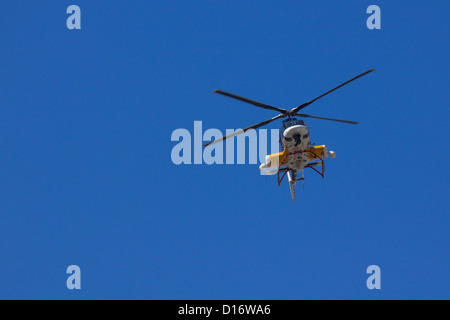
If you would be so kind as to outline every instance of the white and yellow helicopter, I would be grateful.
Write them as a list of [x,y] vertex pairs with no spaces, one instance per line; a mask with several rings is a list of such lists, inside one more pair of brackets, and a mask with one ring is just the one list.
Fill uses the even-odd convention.
[[[258,128],[268,124],[278,119],[284,118],[280,132],[280,146],[283,151],[275,154],[267,155],[265,163],[260,165],[261,175],[278,175],[278,187],[287,173],[292,198],[295,202],[295,186],[297,181],[304,181],[304,168],[310,168],[318,173],[324,178],[325,169],[324,160],[327,157],[333,158],[337,155],[332,151],[328,151],[326,145],[311,146],[309,129],[304,121],[295,117],[310,118],[340,122],[352,124],[358,124],[359,122],[313,116],[298,112],[319,99],[355,80],[372,72],[375,69],[371,69],[343,83],[318,97],[290,110],[283,109],[271,106],[226,92],[219,90],[213,92],[248,103],[261,108],[272,110],[279,112],[280,114],[272,118],[248,127],[237,133],[243,133],[249,130]],[[204,145],[204,147],[226,140],[228,138],[236,136],[236,132],[224,137],[214,140]],[[298,177],[299,172],[302,176]]]

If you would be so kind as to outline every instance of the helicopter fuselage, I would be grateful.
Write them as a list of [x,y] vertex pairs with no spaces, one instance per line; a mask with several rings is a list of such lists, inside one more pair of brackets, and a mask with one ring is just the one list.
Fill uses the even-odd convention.
[[[266,156],[266,161],[259,167],[263,174],[268,175],[275,174],[281,166],[291,171],[293,175],[301,171],[307,166],[311,166],[311,162],[316,161],[323,161],[324,158],[330,156],[334,158],[334,152],[328,153],[326,145],[311,146],[309,129],[305,122],[290,116],[290,119],[283,120],[280,132],[280,144],[282,152]],[[318,162],[312,164],[316,166]]]
[[[280,133],[280,144],[283,151],[279,153],[266,156],[266,162],[260,165],[261,174],[266,175],[272,175],[281,172],[287,173],[288,178],[291,191],[292,198],[295,199],[295,185],[298,180],[304,180],[302,170],[308,167],[311,168],[322,166],[322,172],[316,171],[323,176],[324,168],[323,163],[325,158],[329,156],[335,158],[335,152],[328,152],[326,145],[311,146],[309,129],[303,120],[299,120],[293,117],[290,117],[283,121]],[[302,173],[302,177],[298,178],[298,173]]]
[[284,120],[280,132],[280,143],[282,149],[287,149],[289,153],[288,153],[283,161],[287,168],[296,171],[301,171],[311,160],[311,155],[307,151],[310,146],[310,139],[309,130],[306,124],[303,120],[299,120],[295,118],[291,118]]

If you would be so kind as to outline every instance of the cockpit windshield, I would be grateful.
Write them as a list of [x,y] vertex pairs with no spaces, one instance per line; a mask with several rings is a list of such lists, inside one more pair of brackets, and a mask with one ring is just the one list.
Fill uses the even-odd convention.
[[290,127],[295,125],[299,125],[306,126],[305,122],[303,120],[295,119],[288,119],[290,120],[283,121],[282,130],[284,130]]
[[294,124],[297,125],[301,125],[306,126],[305,122],[302,120],[294,120]]

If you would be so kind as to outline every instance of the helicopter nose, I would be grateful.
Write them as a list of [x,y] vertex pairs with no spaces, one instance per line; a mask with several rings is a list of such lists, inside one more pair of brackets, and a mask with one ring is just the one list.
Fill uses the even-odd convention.
[[295,142],[295,146],[299,145],[300,143],[301,145],[301,135],[299,134],[295,134],[293,137],[293,138]]

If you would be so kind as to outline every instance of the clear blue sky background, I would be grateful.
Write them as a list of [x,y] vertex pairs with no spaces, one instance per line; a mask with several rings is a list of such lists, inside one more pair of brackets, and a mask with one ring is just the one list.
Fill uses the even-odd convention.
[[[449,184],[448,180],[449,55],[448,1],[117,1],[9,1],[1,1],[0,21],[0,298],[131,298],[164,299],[449,298]],[[193,120],[202,120],[204,128],[239,128],[272,117],[274,113],[210,93],[217,88],[289,109],[370,68],[378,70],[310,106],[307,113],[362,121],[359,127],[316,120],[308,120],[313,142],[327,145],[338,154],[336,159],[328,161],[326,179],[307,171],[305,189],[298,188],[296,205],[292,204],[287,183],[278,188],[275,177],[260,177],[257,165],[174,165],[171,161],[171,132],[179,127],[193,131]],[[66,287],[66,268],[73,263],[82,269],[82,291],[69,291]],[[382,270],[382,290],[369,291],[366,287],[366,268],[375,263]],[[82,31],[68,31],[66,8],[75,3],[82,9]],[[367,30],[367,6],[377,3],[382,9],[382,30]],[[275,122],[268,129],[280,127]]]

